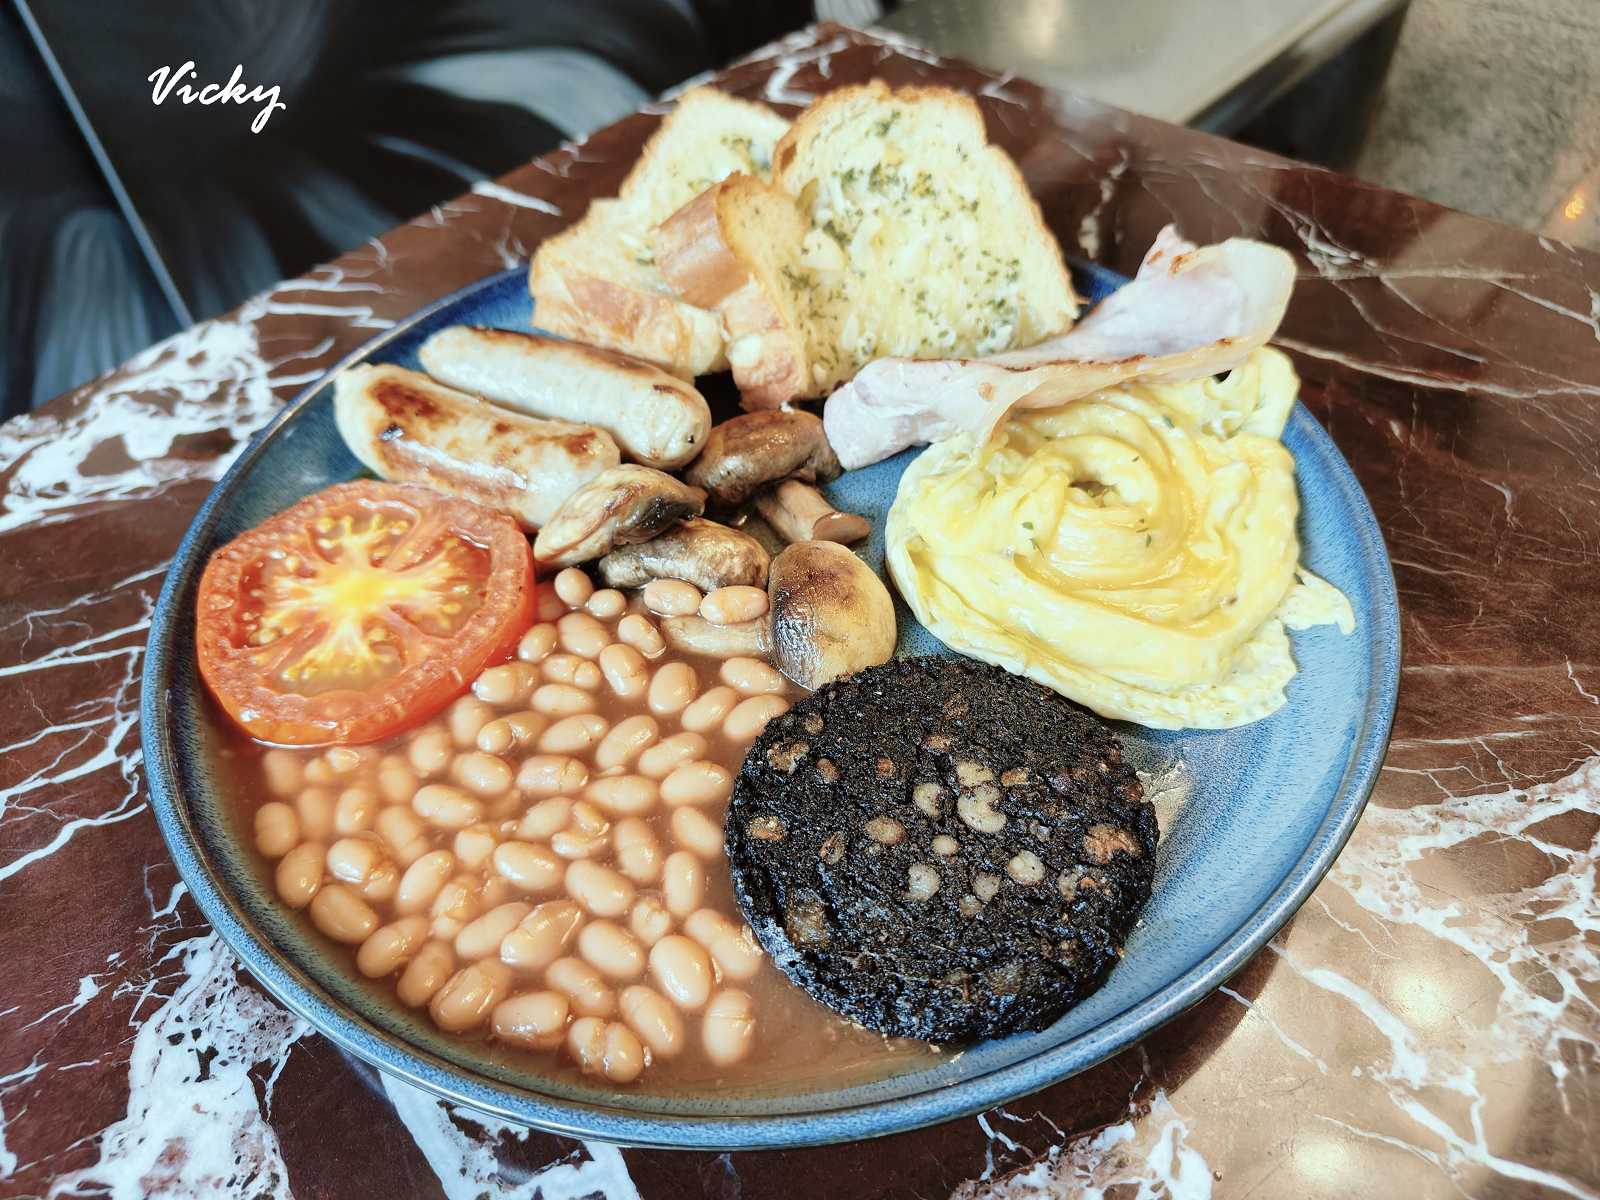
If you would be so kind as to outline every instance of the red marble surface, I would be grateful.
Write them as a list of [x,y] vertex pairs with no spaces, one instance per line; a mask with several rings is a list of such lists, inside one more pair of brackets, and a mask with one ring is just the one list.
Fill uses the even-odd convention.
[[1600,794],[1600,258],[1321,171],[933,58],[922,51],[825,26],[780,44],[719,76],[720,85],[785,106],[864,77],[951,84],[977,93],[994,137],[1016,157],[1067,251],[1130,273],[1159,227],[1172,220],[1198,242],[1246,233],[1290,248],[1302,274],[1279,342],[1294,353],[1308,403],[1354,465],[1388,536],[1404,609],[1405,671],[1393,746],[1377,792],[1350,846],[1299,916],[1228,986],[1134,1049],[1079,1077],[984,1116],[873,1143],[771,1154],[683,1154],[615,1149],[486,1124],[355,1065],[253,988],[186,899],[141,791],[136,685],[152,602],[181,531],[241,440],[338,357],[435,297],[517,261],[617,184],[658,115],[640,114],[429,213],[338,261],[183,334],[0,433],[0,1195],[552,1196],[1599,1196],[1600,907],[1595,897]]

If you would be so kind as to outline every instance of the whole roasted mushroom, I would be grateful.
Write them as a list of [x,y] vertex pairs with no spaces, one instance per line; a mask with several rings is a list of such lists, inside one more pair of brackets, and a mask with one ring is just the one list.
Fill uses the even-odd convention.
[[693,518],[646,542],[620,547],[600,559],[599,568],[606,585],[615,588],[638,588],[654,579],[685,580],[705,591],[732,585],[765,586],[771,557],[765,548],[749,534],[706,519]]
[[808,482],[827,482],[837,477],[842,469],[827,440],[821,419],[807,412],[774,410],[742,414],[711,428],[704,449],[684,474],[690,483],[705,490],[716,504],[727,509],[742,504],[766,483],[795,477]]
[[787,542],[814,540],[849,544],[863,540],[871,534],[871,524],[864,516],[835,509],[816,487],[791,478],[765,489],[756,497],[755,504],[759,515]]
[[678,523],[704,511],[706,493],[660,471],[626,463],[603,472],[568,496],[548,523],[538,533],[534,546],[535,557],[542,563],[557,566],[574,565],[607,555],[616,547],[651,540]]

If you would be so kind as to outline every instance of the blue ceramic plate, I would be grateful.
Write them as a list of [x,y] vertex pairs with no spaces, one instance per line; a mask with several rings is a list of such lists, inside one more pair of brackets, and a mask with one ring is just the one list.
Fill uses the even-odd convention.
[[[509,1120],[585,1137],[644,1145],[730,1149],[814,1144],[885,1134],[981,1111],[1080,1071],[1127,1046],[1204,997],[1246,962],[1305,900],[1347,840],[1374,783],[1386,747],[1399,677],[1398,611],[1392,575],[1378,525],[1348,465],[1307,410],[1297,405],[1284,438],[1295,456],[1303,506],[1299,530],[1307,566],[1345,591],[1354,606],[1358,631],[1347,638],[1324,626],[1293,637],[1300,673],[1289,689],[1289,703],[1270,718],[1234,731],[1163,733],[1124,727],[1131,760],[1145,771],[1167,772],[1180,761],[1189,786],[1181,804],[1167,809],[1153,897],[1107,985],[1048,1030],[976,1045],[868,1084],[824,1080],[805,1090],[741,1089],[673,1098],[533,1075],[485,1045],[453,1041],[369,983],[277,904],[235,821],[194,662],[193,603],[199,576],[211,550],[310,492],[359,472],[333,427],[330,376],[293,401],[257,436],[205,502],[177,552],[154,616],[142,690],[142,737],[153,807],[183,877],[206,916],[263,985],[340,1046],[388,1072],[450,1099]],[[464,322],[525,330],[532,312],[520,269],[472,285],[369,344],[349,359],[417,366],[416,348],[436,328]],[[876,531],[864,555],[882,570],[882,521],[910,453],[843,477],[831,489],[836,504],[872,517]],[[901,653],[943,649],[901,608]],[[1090,269],[1077,280],[1092,300],[1116,288],[1121,278]]]

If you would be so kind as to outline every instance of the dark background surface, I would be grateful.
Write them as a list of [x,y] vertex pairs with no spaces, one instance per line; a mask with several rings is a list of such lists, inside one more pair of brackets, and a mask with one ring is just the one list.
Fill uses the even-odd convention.
[[[21,0],[0,10],[0,256],[0,370],[5,416],[25,410],[115,365],[156,340],[235,305],[569,139],[615,120],[668,88],[815,19],[812,0],[453,0],[449,4],[368,0],[91,3],[87,0]],[[283,104],[256,134],[250,128],[265,102],[184,104],[176,87],[158,107],[149,74],[194,61],[185,85],[225,84],[238,63],[243,86],[278,87]]]

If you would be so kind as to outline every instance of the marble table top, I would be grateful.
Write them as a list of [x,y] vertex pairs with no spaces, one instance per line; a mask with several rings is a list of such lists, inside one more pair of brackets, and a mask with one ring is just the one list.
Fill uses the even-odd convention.
[[1385,528],[1404,608],[1405,668],[1393,743],[1378,789],[1348,848],[1298,916],[1228,985],[1135,1048],[1074,1079],[984,1115],[878,1142],[779,1153],[715,1155],[617,1149],[489,1123],[353,1063],[253,987],[186,897],[147,808],[141,775],[136,688],[154,595],[189,517],[251,431],[343,354],[432,299],[513,263],[616,186],[659,116],[643,112],[432,211],[338,260],[153,348],[106,377],[0,428],[0,1156],[0,1194],[149,1196],[890,1197],[1600,1196],[1600,905],[1600,257],[1202,135],[935,59],[917,48],[823,25],[780,43],[719,75],[721,86],[786,107],[867,76],[970,88],[1069,252],[1130,273],[1159,227],[1172,220],[1198,242],[1247,233],[1295,252],[1301,277],[1280,339],[1304,377],[1303,397],[1354,466]]

